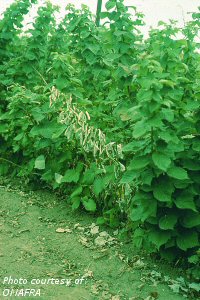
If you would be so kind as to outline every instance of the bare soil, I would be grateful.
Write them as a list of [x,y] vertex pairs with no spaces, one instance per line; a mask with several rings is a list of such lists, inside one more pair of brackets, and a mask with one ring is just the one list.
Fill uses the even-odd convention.
[[[131,244],[123,243],[118,237],[118,231],[103,227],[99,228],[95,223],[96,219],[82,211],[72,212],[67,202],[50,192],[41,190],[24,192],[19,187],[1,183],[0,188],[0,231],[1,235],[0,258],[0,299],[19,299],[19,296],[5,296],[5,289],[12,289],[16,292],[22,289],[31,289],[40,290],[40,296],[24,296],[23,299],[37,299],[44,300],[48,299],[67,300],[91,299],[128,300],[152,300],[156,299],[165,300],[182,300],[186,298],[182,295],[174,292],[169,288],[168,278],[172,280],[180,275],[176,268],[154,260],[143,253],[138,253]],[[46,280],[49,284],[31,284],[32,279]],[[19,283],[12,283],[12,279],[21,279],[27,279],[27,284]],[[4,278],[10,276],[10,282]],[[62,280],[66,284],[61,284]]]

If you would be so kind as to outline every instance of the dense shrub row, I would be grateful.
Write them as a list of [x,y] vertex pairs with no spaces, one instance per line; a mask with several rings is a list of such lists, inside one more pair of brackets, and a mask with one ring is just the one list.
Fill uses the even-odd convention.
[[15,2],[6,12],[0,23],[0,71],[0,146],[1,156],[0,174],[10,174],[30,177],[35,180],[44,181],[55,189],[60,188],[67,193],[74,209],[82,205],[89,211],[101,210],[103,217],[99,218],[99,222],[109,222],[111,226],[118,226],[122,218],[127,224],[127,228],[133,229],[133,241],[138,246],[144,246],[153,251],[159,250],[162,255],[169,258],[185,253],[191,256],[190,261],[198,263],[200,230],[200,61],[197,39],[200,13],[193,14],[193,21],[186,24],[184,29],[177,28],[175,21],[168,24],[160,22],[160,29],[151,30],[148,40],[144,40],[138,27],[143,25],[142,14],[138,13],[134,7],[129,8],[123,5],[123,0],[109,0],[106,5],[107,11],[101,14],[103,26],[96,27],[92,14],[85,5],[80,11],[70,4],[66,9],[66,15],[60,23],[56,23],[55,14],[58,9],[49,2],[40,8],[32,29],[25,33],[21,31],[23,18],[35,1],[24,0]]

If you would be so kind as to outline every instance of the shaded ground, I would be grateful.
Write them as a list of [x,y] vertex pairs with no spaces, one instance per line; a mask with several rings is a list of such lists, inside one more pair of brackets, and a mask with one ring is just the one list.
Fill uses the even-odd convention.
[[[94,218],[79,212],[73,213],[64,201],[57,198],[49,192],[22,192],[19,188],[7,186],[2,183],[0,187],[0,230],[1,236],[0,257],[1,275],[0,290],[0,299],[17,299],[21,297],[4,297],[5,289],[14,289],[31,288],[40,289],[40,297],[23,297],[23,299],[39,299],[44,300],[48,299],[69,300],[89,299],[130,300],[152,300],[156,299],[165,300],[182,300],[186,298],[181,295],[173,292],[168,286],[173,283],[172,279],[180,276],[175,269],[165,265],[159,266],[148,257],[141,257],[136,254],[130,245],[123,245],[118,239],[117,231],[112,232],[107,229],[96,226]],[[4,285],[5,278],[11,276],[10,280],[23,278],[27,280],[27,284],[9,284],[8,280]],[[49,284],[31,285],[31,279],[50,279]],[[52,278],[58,280],[65,279],[65,284],[50,284]],[[69,286],[66,285],[66,279],[71,280]],[[129,257],[124,253],[130,253]]]

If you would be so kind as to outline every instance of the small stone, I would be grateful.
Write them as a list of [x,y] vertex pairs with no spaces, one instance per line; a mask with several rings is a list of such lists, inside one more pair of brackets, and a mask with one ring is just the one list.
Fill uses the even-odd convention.
[[103,237],[99,236],[95,239],[94,243],[95,241],[95,245],[100,246],[104,246],[106,243],[106,241]]

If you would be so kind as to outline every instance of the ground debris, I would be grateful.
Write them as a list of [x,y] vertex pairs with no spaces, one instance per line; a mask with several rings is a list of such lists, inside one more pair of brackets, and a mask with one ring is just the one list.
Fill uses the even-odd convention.
[[72,233],[72,230],[68,228],[57,228],[56,231],[58,233]]

